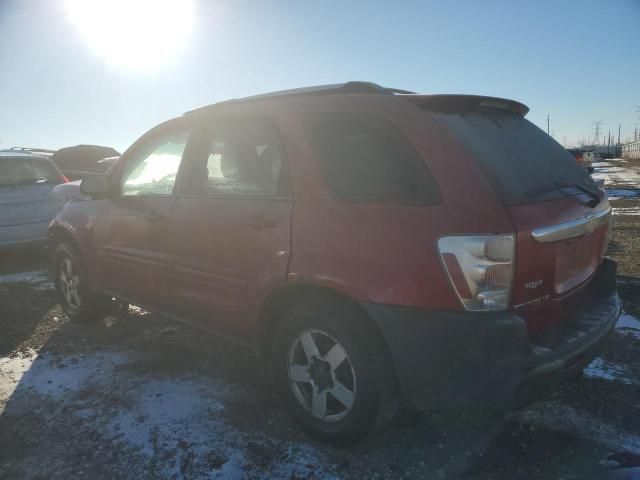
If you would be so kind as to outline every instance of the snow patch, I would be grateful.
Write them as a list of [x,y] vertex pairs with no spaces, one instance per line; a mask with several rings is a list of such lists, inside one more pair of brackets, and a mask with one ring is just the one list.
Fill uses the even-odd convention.
[[639,340],[640,340],[640,320],[633,316],[623,312],[620,316],[616,324],[615,328],[625,335],[629,335]]
[[[229,384],[208,376],[194,374],[177,377],[148,371],[141,372],[135,367],[138,356],[134,352],[100,351],[93,353],[69,356],[45,353],[24,358],[0,358],[0,410],[5,404],[5,414],[14,414],[30,408],[29,395],[41,395],[64,406],[65,411],[86,422],[87,427],[123,446],[133,454],[147,458],[154,477],[161,478],[227,479],[314,478],[335,478],[321,452],[310,444],[273,439],[267,432],[256,431],[232,422],[233,412],[227,415],[239,396],[257,395],[241,384]],[[54,422],[55,412],[51,412],[49,420]]]
[[0,283],[28,283],[33,285],[35,289],[46,290],[54,289],[53,283],[48,280],[47,273],[44,271],[27,271],[29,272],[24,272],[8,274],[0,274]]
[[640,197],[640,190],[632,189],[606,189],[609,199],[624,198],[633,198]]
[[87,356],[67,357],[58,358],[48,354],[42,354],[37,357],[38,361],[34,360],[28,372],[20,381],[20,388],[29,390],[39,394],[49,396],[55,399],[60,399],[70,393],[74,393],[96,380],[100,382],[101,378],[106,380],[111,375],[114,368],[127,362],[128,355],[118,352],[97,352]]
[[618,208],[614,207],[611,214],[616,215],[636,216],[640,215],[640,207],[630,207]]
[[620,159],[612,159],[606,162],[600,162],[594,166],[594,172],[591,176],[597,180],[604,180],[605,185],[620,187],[628,187],[631,189],[638,189],[640,186],[640,172],[633,168],[627,168],[622,164],[626,164]]
[[595,378],[618,382],[628,385],[631,385],[637,383],[631,379],[626,367],[606,360],[600,357],[597,357],[585,368],[584,373],[585,377],[590,378]]
[[568,405],[555,401],[547,401],[538,403],[522,411],[514,413],[512,418],[520,423],[531,425],[553,431],[567,433],[604,445],[610,448],[616,448],[629,451],[640,455],[640,436],[621,431],[605,423],[599,421],[591,415],[585,414]]
[[23,357],[20,356],[11,358],[7,357],[0,358],[0,414],[1,414],[7,402],[17,387],[21,379],[30,368],[37,357],[37,354],[33,353],[34,354]]

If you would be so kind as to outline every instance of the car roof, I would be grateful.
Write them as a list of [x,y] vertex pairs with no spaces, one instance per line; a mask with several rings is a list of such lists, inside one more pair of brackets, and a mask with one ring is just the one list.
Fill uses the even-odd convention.
[[517,101],[498,97],[460,94],[419,94],[403,89],[384,87],[373,82],[357,81],[350,81],[344,83],[312,86],[272,92],[220,102],[202,107],[186,112],[185,115],[206,112],[223,105],[263,100],[334,94],[370,94],[396,96],[415,104],[426,110],[431,110],[444,112],[457,110],[462,111],[474,110],[479,107],[486,106],[508,110],[524,116],[528,113],[529,107]]

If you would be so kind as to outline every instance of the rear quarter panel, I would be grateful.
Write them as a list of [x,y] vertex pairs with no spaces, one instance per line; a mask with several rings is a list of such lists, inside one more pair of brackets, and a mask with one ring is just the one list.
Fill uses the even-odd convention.
[[[420,307],[441,310],[458,310],[462,308],[442,270],[436,242],[443,235],[513,232],[514,228],[508,216],[467,155],[440,126],[419,108],[397,97],[377,95],[343,95],[300,98],[279,121],[289,151],[295,203],[292,226],[292,251],[288,279],[292,283],[311,283],[332,288],[358,301]],[[442,196],[441,204],[430,206],[402,206],[337,203],[331,198],[311,149],[304,126],[304,113],[316,111],[351,111],[355,110],[383,116],[395,124],[409,138],[428,165],[440,188]]]

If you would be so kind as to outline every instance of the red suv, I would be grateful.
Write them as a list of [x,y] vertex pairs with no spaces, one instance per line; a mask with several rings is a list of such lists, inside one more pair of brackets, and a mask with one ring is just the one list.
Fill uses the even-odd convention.
[[310,434],[322,440],[348,442],[364,436],[374,424],[390,418],[397,409],[504,408],[523,405],[555,389],[561,381],[578,374],[602,348],[621,310],[615,284],[615,263],[605,258],[611,210],[605,193],[559,144],[524,118],[529,108],[513,100],[465,95],[420,95],[361,82],[307,88],[224,102],[195,110],[155,127],[133,144],[107,173],[86,177],[80,187],[87,197],[67,203],[49,229],[55,285],[62,305],[72,320],[93,320],[112,296],[239,341],[266,359],[278,390],[295,420]]

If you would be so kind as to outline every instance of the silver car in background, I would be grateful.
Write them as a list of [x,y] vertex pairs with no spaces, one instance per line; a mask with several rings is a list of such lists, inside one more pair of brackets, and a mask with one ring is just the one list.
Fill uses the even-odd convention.
[[13,151],[0,151],[0,249],[17,246],[37,245],[46,243],[46,230],[55,213],[53,206],[50,201],[49,196],[56,185],[67,182],[67,180],[55,164],[48,158],[32,154]]

